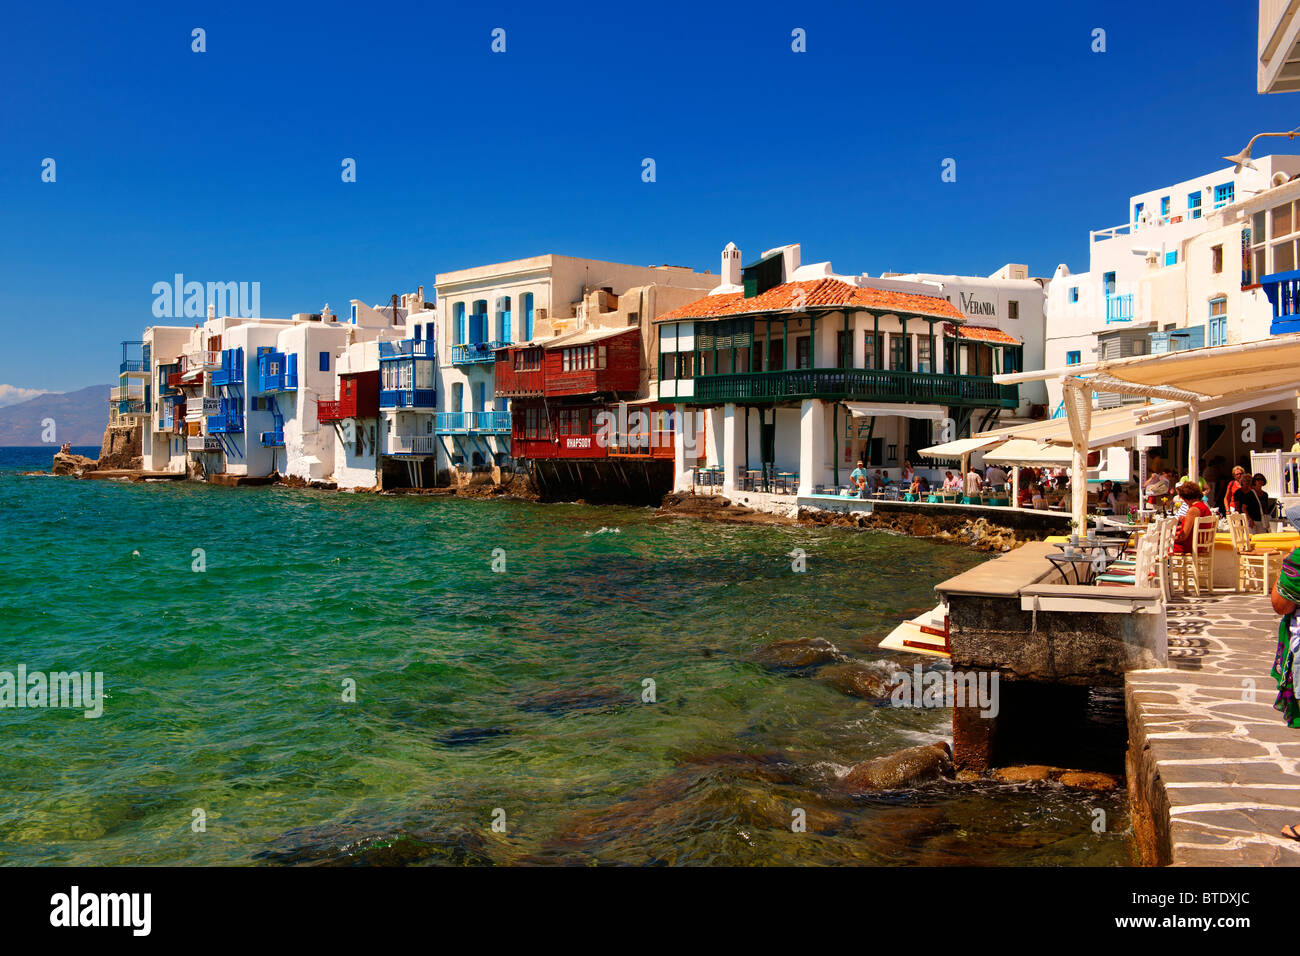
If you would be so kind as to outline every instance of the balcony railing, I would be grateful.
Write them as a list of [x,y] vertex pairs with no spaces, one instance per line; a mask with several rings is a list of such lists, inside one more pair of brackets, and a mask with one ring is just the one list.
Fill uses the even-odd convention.
[[196,369],[211,370],[221,367],[221,350],[196,350],[187,354],[187,370],[192,371]]
[[317,419],[321,422],[331,422],[357,417],[357,404],[355,395],[336,400],[318,400]]
[[1270,334],[1282,334],[1300,331],[1300,270],[1261,275],[1259,282],[1272,307],[1273,317],[1270,329]]
[[225,364],[211,372],[211,383],[215,386],[228,386],[244,383],[244,370],[242,364],[236,361],[229,364]]
[[509,433],[511,429],[511,413],[506,410],[495,410],[478,412],[441,412],[436,415],[436,429],[439,434]]
[[504,342],[492,341],[480,343],[453,345],[451,355],[451,364],[456,365],[465,364],[488,363],[495,361],[494,350],[509,344]]
[[415,408],[432,409],[436,407],[436,389],[428,388],[408,389],[381,389],[379,399],[380,408]]
[[244,432],[244,420],[242,412],[229,410],[224,413],[208,417],[207,426],[209,434],[238,434]]
[[436,358],[435,344],[433,340],[427,339],[418,340],[414,339],[407,339],[398,341],[380,341],[379,346],[379,355],[381,359],[407,357]]
[[120,374],[134,373],[147,372],[143,360],[135,359],[124,361],[120,363]]
[[212,436],[198,435],[187,436],[187,451],[200,452],[221,451],[221,444],[218,438]]
[[260,442],[263,447],[284,447],[284,436],[282,428],[260,433]]
[[863,369],[806,369],[704,376],[694,379],[694,403],[701,404],[740,401],[787,401],[807,399],[856,400],[895,403],[932,403],[950,406],[1015,408],[1019,403],[1018,385],[998,385],[988,376]]
[[1134,297],[1132,293],[1124,294],[1106,294],[1106,320],[1108,324],[1120,322],[1128,322],[1133,320],[1133,301]]
[[414,435],[394,434],[389,436],[387,454],[395,456],[402,455],[432,455],[435,450],[435,435]]

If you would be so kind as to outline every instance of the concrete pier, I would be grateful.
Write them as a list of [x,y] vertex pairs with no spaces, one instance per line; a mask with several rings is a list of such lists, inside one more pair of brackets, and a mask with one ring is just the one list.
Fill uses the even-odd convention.
[[1135,840],[1142,862],[1148,865],[1300,865],[1300,844],[1280,836],[1285,824],[1300,825],[1300,729],[1289,729],[1272,706],[1277,690],[1269,674],[1275,651],[1278,620],[1265,596],[1255,592],[1176,601],[1168,606],[1169,666],[1127,672],[1125,690],[1130,740],[1127,773]]

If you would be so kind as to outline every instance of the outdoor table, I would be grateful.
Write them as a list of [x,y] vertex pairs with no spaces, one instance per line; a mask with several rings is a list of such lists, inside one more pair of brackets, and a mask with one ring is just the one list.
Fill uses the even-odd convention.
[[790,493],[790,486],[791,480],[795,478],[794,473],[784,472],[778,472],[776,476],[779,486],[783,493]]
[[1069,584],[1083,585],[1092,583],[1094,572],[1094,558],[1084,554],[1068,554],[1053,555],[1049,554],[1047,557],[1061,575],[1063,582]]

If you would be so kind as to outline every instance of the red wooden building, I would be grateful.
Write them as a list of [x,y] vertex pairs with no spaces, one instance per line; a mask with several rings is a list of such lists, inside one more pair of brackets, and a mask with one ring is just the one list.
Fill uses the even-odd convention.
[[380,371],[376,370],[351,373],[340,373],[339,378],[339,398],[335,400],[319,400],[317,416],[319,422],[330,422],[353,418],[378,418],[379,412]]

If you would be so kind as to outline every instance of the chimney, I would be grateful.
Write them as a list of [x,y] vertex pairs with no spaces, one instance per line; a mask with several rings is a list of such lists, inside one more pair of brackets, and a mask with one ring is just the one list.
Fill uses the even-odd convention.
[[209,303],[207,307],[207,319],[212,322],[215,318],[215,303]]
[[742,280],[741,265],[741,251],[730,241],[722,252],[720,273],[722,284],[727,285],[739,286]]

